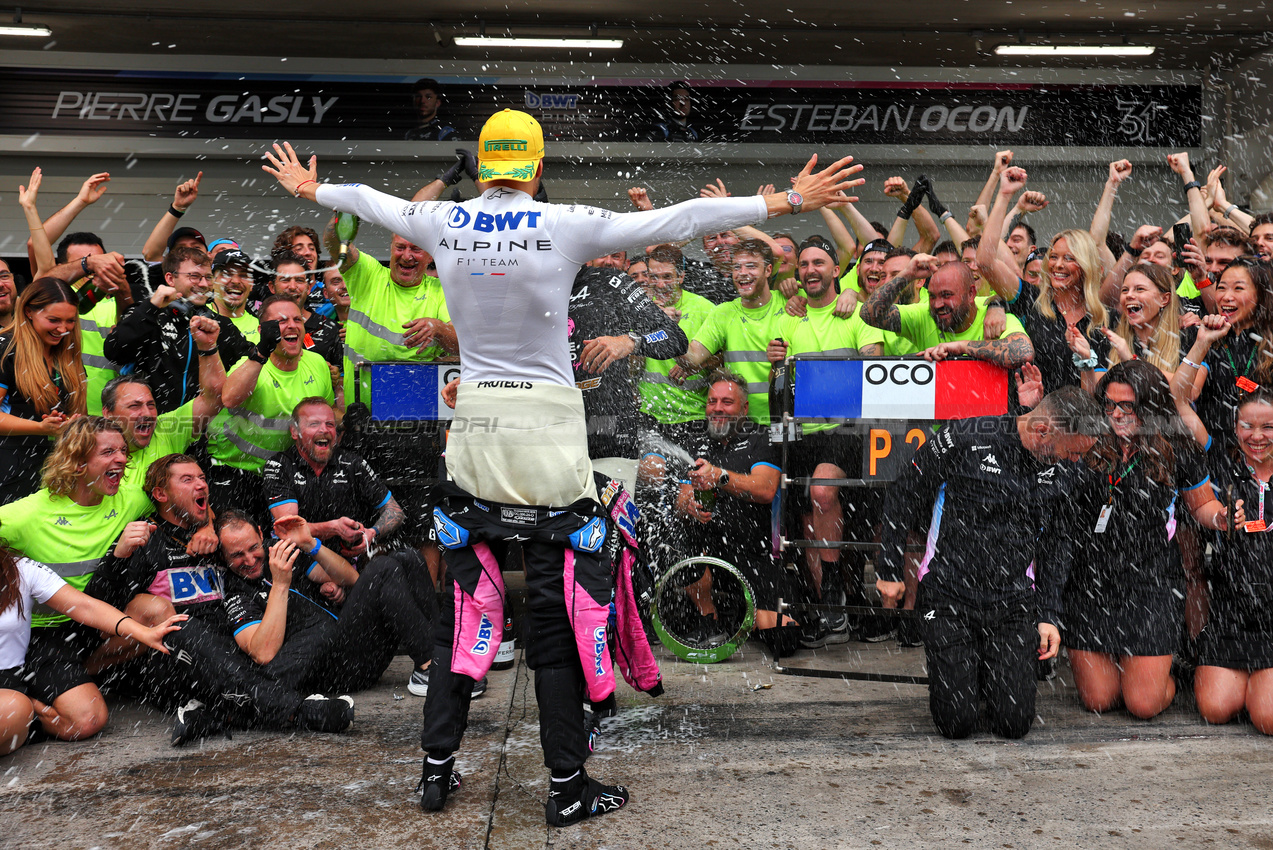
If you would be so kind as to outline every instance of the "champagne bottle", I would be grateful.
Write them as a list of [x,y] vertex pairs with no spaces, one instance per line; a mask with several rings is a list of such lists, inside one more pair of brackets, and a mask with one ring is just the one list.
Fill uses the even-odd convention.
[[515,662],[515,638],[512,621],[512,613],[506,611],[504,621],[502,638],[501,643],[490,669],[499,670],[511,668]]
[[79,290],[78,311],[81,315],[89,312],[106,297],[106,292],[96,285],[92,277],[88,277]]
[[349,253],[349,247],[355,238],[359,229],[360,223],[359,217],[351,213],[339,213],[334,229],[336,237],[339,241],[339,255],[337,261],[338,267],[343,265]]

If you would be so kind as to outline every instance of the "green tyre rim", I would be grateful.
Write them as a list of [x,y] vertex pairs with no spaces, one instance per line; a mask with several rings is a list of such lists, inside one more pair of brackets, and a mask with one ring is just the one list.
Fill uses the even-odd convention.
[[[659,579],[651,607],[651,619],[655,632],[665,647],[682,660],[704,664],[717,663],[731,657],[747,639],[754,625],[755,615],[754,595],[747,579],[732,564],[717,558],[701,556],[685,559],[675,564]],[[737,630],[723,643],[706,647],[693,644],[674,634],[666,627],[659,603],[667,597],[666,591],[674,590],[673,579],[684,570],[694,568],[701,572],[709,567],[713,568],[730,576],[739,583],[745,605],[745,613]]]

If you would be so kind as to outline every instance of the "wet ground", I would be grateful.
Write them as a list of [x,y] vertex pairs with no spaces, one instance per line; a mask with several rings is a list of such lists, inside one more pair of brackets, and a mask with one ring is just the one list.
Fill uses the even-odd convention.
[[[754,644],[726,662],[709,667],[685,664],[662,652],[667,693],[655,701],[620,685],[620,715],[609,724],[587,769],[597,777],[630,785],[633,800],[624,811],[551,832],[542,821],[547,779],[541,760],[533,692],[524,666],[491,674],[488,694],[474,703],[470,731],[458,762],[466,781],[442,814],[424,815],[418,807],[420,699],[406,693],[409,659],[398,657],[378,687],[358,695],[356,726],[343,735],[244,732],[178,750],[168,746],[169,719],[135,706],[119,706],[103,734],[88,743],[38,743],[0,761],[1,845],[12,847],[237,847],[594,848],[1049,847],[1273,847],[1273,742],[1243,723],[1211,728],[1200,721],[1187,694],[1157,720],[1140,723],[1121,711],[1098,717],[1082,711],[1063,664],[1057,679],[1039,685],[1038,720],[1026,740],[1011,743],[982,733],[960,743],[941,740],[929,722],[925,687],[784,676]],[[792,664],[922,675],[924,651],[889,644],[854,643],[797,655]]]

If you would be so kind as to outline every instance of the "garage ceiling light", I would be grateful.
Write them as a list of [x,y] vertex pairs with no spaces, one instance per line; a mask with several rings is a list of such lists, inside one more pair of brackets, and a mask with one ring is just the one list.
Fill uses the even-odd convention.
[[453,40],[457,46],[472,47],[513,47],[538,48],[618,49],[623,47],[624,41],[620,39],[578,38],[542,38],[520,37],[470,36],[456,36]]
[[1000,44],[995,49],[995,54],[1003,56],[1150,56],[1157,50],[1154,46],[1134,45],[1044,45]]

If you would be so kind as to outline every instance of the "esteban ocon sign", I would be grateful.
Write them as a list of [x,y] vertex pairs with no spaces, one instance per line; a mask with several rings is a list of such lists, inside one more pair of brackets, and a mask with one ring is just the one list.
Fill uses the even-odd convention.
[[[877,82],[844,79],[779,83],[773,80],[689,81],[695,88],[692,123],[702,141],[748,143],[899,144],[980,144],[1191,147],[1201,144],[1201,88],[1196,85],[1118,85],[1096,86],[1028,84]],[[103,71],[60,71],[0,68],[0,133],[205,138],[395,140],[407,139],[420,122],[412,100],[412,78],[335,77]],[[524,109],[538,117],[549,140],[639,142],[659,137],[650,130],[666,117],[666,80],[638,86],[620,78],[593,82],[538,80],[535,86],[494,77],[440,80],[446,91],[440,121],[457,129],[460,139],[472,140],[489,114],[505,107]]]

